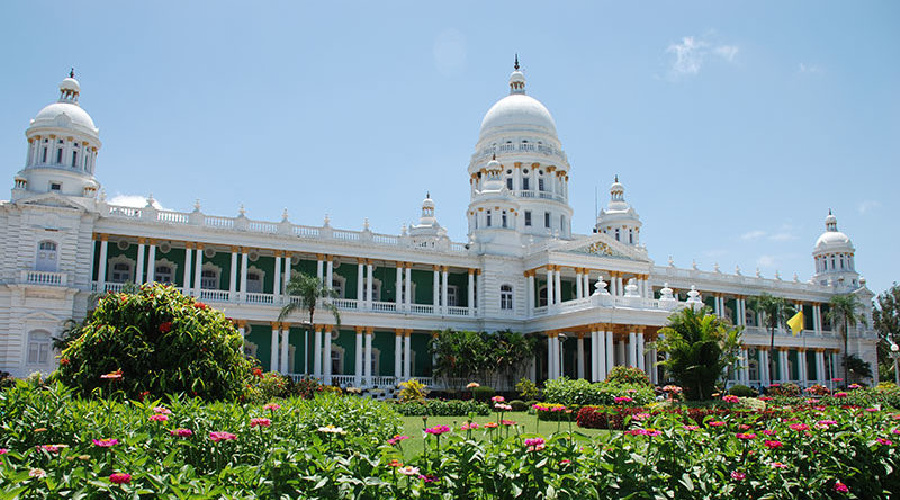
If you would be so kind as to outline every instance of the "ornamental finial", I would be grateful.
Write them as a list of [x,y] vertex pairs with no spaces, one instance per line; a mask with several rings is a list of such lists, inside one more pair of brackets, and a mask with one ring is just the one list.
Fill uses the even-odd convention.
[[518,60],[517,53],[515,55],[514,70],[518,71],[520,69],[520,65]]
[[70,70],[69,77],[74,79],[74,68],[70,68]]

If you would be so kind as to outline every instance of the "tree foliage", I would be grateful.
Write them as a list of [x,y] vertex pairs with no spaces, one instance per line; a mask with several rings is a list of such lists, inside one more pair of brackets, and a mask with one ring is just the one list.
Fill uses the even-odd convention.
[[142,286],[135,294],[110,294],[103,297],[62,352],[59,369],[54,373],[61,381],[85,394],[91,394],[95,389],[123,391],[127,397],[136,398],[144,396],[161,397],[165,394],[183,393],[211,400],[233,399],[241,395],[245,384],[250,380],[252,364],[243,355],[243,339],[230,320],[221,313],[171,287],[154,284]]
[[863,308],[856,295],[850,294],[832,296],[829,302],[829,310],[826,316],[826,320],[836,326],[840,335],[844,345],[843,354],[843,363],[845,370],[844,378],[848,381],[849,369],[851,367],[848,360],[849,355],[848,348],[848,334],[850,324],[865,323],[865,315],[857,310]]
[[[286,286],[286,293],[291,299],[282,308],[278,317],[279,322],[300,308],[304,309],[308,316],[307,329],[307,335],[311,335],[314,327],[314,316],[320,298],[324,299],[321,304],[331,313],[338,327],[341,323],[340,313],[336,305],[332,301],[326,300],[337,296],[336,292],[317,277],[302,272],[291,277]],[[308,367],[304,367],[304,374],[308,373]],[[308,350],[308,338],[304,343]],[[297,299],[296,303],[293,298]]]
[[[764,316],[764,325],[770,332],[770,353],[774,353],[774,338],[776,329],[780,327],[786,329],[788,328],[786,323],[796,312],[793,306],[782,297],[776,297],[767,293],[763,293],[756,297],[752,297],[748,300],[748,304],[751,310]],[[777,371],[775,371],[775,356],[770,354],[768,372],[772,378]]]
[[659,363],[666,368],[675,380],[683,387],[686,398],[690,400],[704,400],[710,398],[717,381],[724,376],[728,367],[737,361],[737,352],[741,345],[741,338],[743,327],[734,328],[728,323],[711,313],[707,307],[697,312],[691,307],[686,307],[679,312],[669,316],[669,324],[660,331],[661,339],[656,344],[659,351],[668,353],[668,359]]
[[492,334],[486,332],[460,331],[448,329],[440,332],[432,341],[432,352],[437,355],[434,371],[439,376],[460,379],[490,381],[495,375],[513,377],[522,369],[524,361],[534,355],[536,339],[526,337],[521,333],[508,330],[499,331]]
[[876,298],[876,306],[873,311],[873,323],[879,337],[878,350],[879,369],[883,377],[888,374],[891,380],[894,374],[889,373],[893,368],[890,353],[890,347],[892,343],[900,343],[900,286],[895,282],[891,287]]

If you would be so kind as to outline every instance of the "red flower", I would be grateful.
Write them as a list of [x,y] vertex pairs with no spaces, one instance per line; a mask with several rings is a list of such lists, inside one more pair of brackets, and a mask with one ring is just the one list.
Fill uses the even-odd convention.
[[60,361],[60,365],[63,366],[67,366],[70,364],[70,360],[67,358],[62,358]]
[[161,333],[167,333],[171,331],[172,327],[172,323],[170,322],[164,322],[160,324],[159,329]]
[[114,473],[109,476],[110,482],[116,484],[129,484],[132,478],[131,474],[122,473]]
[[253,375],[257,377],[262,377],[263,375],[261,368],[255,368],[253,371]]
[[198,302],[193,305],[199,309],[204,310],[208,309],[209,305],[208,307],[205,303]]

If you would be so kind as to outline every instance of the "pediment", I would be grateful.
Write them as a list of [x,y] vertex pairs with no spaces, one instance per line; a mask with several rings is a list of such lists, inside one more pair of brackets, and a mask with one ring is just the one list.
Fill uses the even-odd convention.
[[86,210],[86,207],[71,199],[55,193],[44,193],[26,198],[22,198],[16,201],[16,205],[33,206],[39,206],[71,209],[82,210]]
[[593,255],[599,257],[612,258],[616,258],[646,262],[650,262],[650,260],[644,251],[614,240],[611,236],[603,233],[596,233],[587,237],[573,241],[563,242],[551,250],[558,252]]

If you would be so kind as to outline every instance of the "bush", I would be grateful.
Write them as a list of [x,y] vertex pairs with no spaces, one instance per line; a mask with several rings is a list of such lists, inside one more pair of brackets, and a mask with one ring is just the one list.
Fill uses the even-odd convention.
[[255,382],[247,387],[244,396],[245,402],[260,403],[265,403],[277,398],[283,398],[290,395],[290,389],[291,379],[274,372],[269,372],[264,374],[260,374],[253,377]]
[[574,380],[562,377],[557,379],[549,380],[545,383],[544,394],[547,403],[560,404],[569,407],[587,405],[611,405],[616,404],[615,398],[625,396],[631,398],[633,404],[647,404],[655,400],[655,394],[651,386],[640,384],[622,384],[610,382],[598,383],[593,384],[583,379]]
[[399,384],[401,388],[399,394],[399,399],[401,402],[420,401],[425,401],[426,389],[425,385],[420,382],[417,379],[413,378]]
[[489,401],[495,395],[495,391],[492,387],[486,386],[480,386],[472,388],[472,396],[476,401],[485,402]]
[[245,384],[251,381],[251,362],[243,356],[243,339],[230,320],[221,313],[169,286],[153,284],[143,286],[134,294],[110,294],[103,296],[67,348],[62,351],[59,369],[54,374],[59,380],[83,394],[121,392],[128,398],[151,397],[182,393],[208,400],[234,400],[243,395]]
[[522,378],[520,382],[514,386],[524,400],[533,400],[537,398],[540,393],[540,389],[528,378]]
[[744,397],[754,397],[757,395],[755,390],[745,385],[737,384],[730,387],[728,393],[735,396]]
[[509,403],[512,408],[512,411],[520,412],[528,410],[530,406],[523,401],[519,400],[513,400],[509,402]]
[[490,415],[490,407],[485,403],[472,400],[466,401],[450,400],[450,401],[428,400],[430,401],[415,401],[395,404],[394,409],[400,414],[406,416],[439,416],[458,417],[467,416],[472,413],[483,416]]
[[795,384],[791,383],[786,383],[784,384],[774,384],[769,387],[768,391],[770,395],[777,396],[799,396],[801,393],[799,386]]
[[608,374],[605,380],[606,383],[629,384],[636,384],[650,386],[650,378],[640,369],[635,367],[615,366]]

